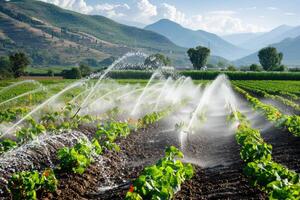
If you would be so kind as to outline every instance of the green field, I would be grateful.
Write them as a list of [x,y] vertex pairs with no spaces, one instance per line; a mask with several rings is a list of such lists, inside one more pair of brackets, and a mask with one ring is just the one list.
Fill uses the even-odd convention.
[[[3,161],[0,167],[4,169],[8,159],[14,173],[1,170],[0,174],[9,184],[0,184],[0,188],[10,187],[7,195],[21,195],[25,199],[32,195],[56,195],[57,190],[69,191],[64,185],[71,181],[74,187],[80,187],[81,180],[76,177],[87,176],[94,177],[86,181],[94,187],[93,180],[101,180],[103,166],[96,160],[105,158],[110,161],[105,164],[109,173],[116,174],[126,180],[130,180],[130,185],[119,191],[96,194],[104,199],[116,194],[134,200],[135,196],[160,195],[167,191],[169,200],[172,196],[185,195],[184,190],[178,191],[180,187],[196,186],[194,194],[202,193],[197,186],[206,187],[202,179],[194,174],[207,173],[209,181],[222,181],[216,185],[230,192],[235,197],[236,187],[249,195],[249,190],[254,191],[251,196],[276,197],[275,199],[287,199],[288,195],[296,196],[300,183],[295,166],[299,166],[300,162],[297,139],[300,135],[300,81],[290,80],[230,80],[223,76],[219,76],[214,80],[193,80],[189,78],[173,79],[154,79],[150,82],[145,78],[148,74],[141,72],[128,72],[125,79],[123,72],[114,72],[114,76],[123,77],[124,79],[105,79],[100,82],[94,79],[88,80],[70,80],[52,77],[35,77],[0,81],[0,157]],[[193,156],[210,166],[222,166],[209,169],[194,161],[182,160],[183,154]],[[188,72],[196,76],[214,77],[215,73]],[[146,185],[147,180],[158,186],[154,191]],[[29,180],[35,184],[29,188],[23,188]],[[25,152],[31,152],[24,160],[19,158]],[[224,159],[235,161],[223,167]],[[138,167],[129,166],[132,158]],[[144,77],[140,79],[130,79],[126,77],[138,76]],[[228,76],[242,78],[237,74],[229,73]],[[285,136],[289,138],[288,143],[283,143]],[[241,177],[246,177],[248,181],[241,181]],[[46,166],[38,169],[39,164]],[[181,179],[174,183],[170,180]],[[231,176],[238,177],[234,179],[227,178]],[[265,187],[273,184],[277,187]],[[215,173],[222,174],[216,178]],[[123,166],[121,169],[112,166]],[[63,192],[60,197],[66,198]],[[138,177],[130,176],[137,173]],[[153,155],[159,149],[160,153]],[[290,159],[287,155],[294,155]],[[138,148],[141,151],[132,151]],[[230,183],[228,186],[221,183]],[[289,149],[283,150],[288,145]],[[83,187],[88,191],[88,186]],[[194,147],[190,151],[189,146]],[[288,187],[282,185],[288,183]]]

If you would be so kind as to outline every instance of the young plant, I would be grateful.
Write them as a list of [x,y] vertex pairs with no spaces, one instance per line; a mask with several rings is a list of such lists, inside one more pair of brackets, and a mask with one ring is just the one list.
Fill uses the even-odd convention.
[[102,153],[102,149],[98,142],[99,141],[94,140],[92,144],[86,140],[80,140],[75,146],[71,148],[65,147],[59,150],[58,153],[58,158],[60,162],[59,167],[62,170],[68,172],[75,172],[73,173],[83,174],[87,167],[94,161],[93,156],[93,155]]
[[10,191],[14,200],[36,200],[37,198],[37,193],[38,191],[45,192],[54,192],[56,191],[58,182],[52,169],[47,169],[41,174],[40,175],[38,171],[24,171],[13,174],[8,184],[9,191]]
[[149,167],[146,167],[139,177],[134,182],[127,194],[126,197],[127,200],[153,199],[172,199],[175,193],[179,191],[181,185],[184,181],[192,178],[193,174],[193,167],[189,164],[184,164],[177,158],[183,158],[183,154],[175,147],[172,146],[167,149],[165,153],[165,157],[157,162],[157,164]]
[[10,150],[16,147],[17,147],[17,143],[14,141],[10,139],[2,139],[4,140],[0,141],[0,154],[1,154]]

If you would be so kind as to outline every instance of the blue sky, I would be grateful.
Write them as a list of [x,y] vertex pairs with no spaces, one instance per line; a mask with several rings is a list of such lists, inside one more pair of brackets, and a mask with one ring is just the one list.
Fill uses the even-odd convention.
[[42,0],[51,3],[53,3],[64,8],[80,12],[86,14],[97,14],[106,16],[120,22],[126,23],[132,25],[143,26],[154,22],[162,18],[167,18],[177,22],[186,27],[196,30],[200,29],[216,33],[221,35],[225,34],[247,32],[258,32],[267,31],[283,24],[294,26],[300,25],[300,0],[211,0]]

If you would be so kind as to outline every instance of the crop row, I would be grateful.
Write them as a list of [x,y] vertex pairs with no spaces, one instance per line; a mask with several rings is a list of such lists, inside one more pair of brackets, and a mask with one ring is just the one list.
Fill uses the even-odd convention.
[[253,109],[261,111],[265,115],[268,120],[274,123],[275,123],[275,125],[286,129],[295,136],[300,137],[300,116],[296,115],[285,115],[280,112],[276,107],[266,104],[263,103],[256,98],[252,96],[244,90],[238,87],[235,87],[235,90],[239,92],[240,94],[244,95],[247,100],[249,101],[253,108]]
[[249,88],[258,89],[266,92],[273,95],[279,95],[287,97],[294,100],[298,100],[299,98],[300,92],[299,94],[300,88],[300,82],[292,81],[233,81],[234,84],[240,87],[245,87]]
[[[55,133],[57,134],[63,131],[78,128],[79,125],[83,123],[87,123],[92,121],[92,117],[88,115],[81,116],[79,115],[74,116],[73,111],[75,106],[71,104],[67,104],[62,111],[58,112],[59,111],[45,113],[42,117],[40,121],[37,121],[31,117],[25,119],[26,123],[23,127],[15,132],[16,137],[16,141],[10,139],[6,139],[0,140],[0,154],[1,154],[16,147],[20,146],[32,140],[41,134],[48,132]],[[15,111],[9,118],[16,118],[18,115]]]
[[165,150],[165,156],[161,159],[154,165],[147,167],[143,170],[139,176],[133,183],[128,191],[125,199],[128,200],[156,199],[172,199],[176,193],[180,190],[181,184],[185,181],[191,179],[194,173],[193,168],[191,164],[184,164],[178,159],[183,158],[183,153],[173,146],[170,147]]
[[[95,136],[91,141],[87,138],[78,141],[74,146],[69,148],[67,147],[60,149],[57,154],[59,163],[54,170],[50,169],[45,170],[49,175],[45,177],[44,172],[40,174],[36,171],[26,171],[15,173],[9,181],[9,189],[14,199],[30,199],[35,200],[37,191],[42,192],[53,192],[56,190],[58,182],[56,179],[55,174],[61,172],[68,172],[82,174],[90,164],[94,162],[94,157],[101,154],[107,150],[112,150],[119,151],[120,147],[115,142],[118,138],[127,137],[131,131],[141,128],[144,128],[149,125],[158,121],[171,112],[169,107],[160,112],[156,112],[146,115],[142,118],[136,121],[131,120],[127,122],[119,122],[113,121],[99,124]],[[50,179],[50,183],[46,180]]]
[[256,87],[242,86],[238,86],[245,90],[249,91],[263,97],[272,99],[276,101],[278,101],[282,103],[287,106],[292,107],[294,110],[299,111],[300,111],[300,105],[290,100],[278,95],[273,95],[269,94],[266,92],[260,89],[254,88]]
[[241,146],[240,154],[242,159],[246,164],[244,171],[245,175],[249,178],[251,183],[255,186],[259,187],[261,190],[266,191],[269,196],[269,199],[284,199],[295,200],[299,199],[300,193],[300,179],[299,175],[294,171],[288,169],[284,166],[273,161],[272,158],[272,146],[264,141],[259,131],[260,130],[253,129],[248,121],[241,113],[235,112],[230,117],[231,120],[237,119],[239,123],[236,133],[236,139],[237,143]]

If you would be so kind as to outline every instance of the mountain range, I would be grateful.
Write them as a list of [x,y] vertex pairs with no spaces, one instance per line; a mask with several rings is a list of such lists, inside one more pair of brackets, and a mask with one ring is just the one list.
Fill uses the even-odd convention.
[[237,64],[250,64],[257,61],[256,53],[260,48],[271,45],[276,47],[284,53],[284,63],[295,65],[300,63],[299,55],[296,54],[300,51],[299,37],[300,33],[300,27],[293,27],[284,25],[265,33],[248,33],[228,35],[222,37],[202,30],[192,30],[184,27],[170,20],[163,19],[153,24],[146,26],[144,29],[121,24],[105,17],[97,15],[86,15],[63,9],[52,4],[34,0],[12,0],[8,1],[0,1],[0,55],[7,55],[12,52],[23,51],[27,53],[30,57],[34,66],[70,66],[88,60],[95,64],[100,63],[104,60],[112,60],[125,54],[130,51],[141,51],[148,54],[157,53],[162,53],[170,57],[174,65],[178,67],[191,67],[191,64],[186,53],[187,49],[193,47],[200,45],[210,47],[212,54],[209,60],[210,64],[215,64],[221,61],[225,63],[232,61]]
[[294,38],[300,35],[300,26],[296,27],[289,26],[285,25],[282,25],[270,31],[253,38],[240,44],[239,46],[252,50],[257,50],[267,46],[273,44],[280,42],[285,39],[290,38]]
[[[278,51],[283,53],[284,56],[283,59],[282,63],[286,65],[293,66],[299,66],[300,60],[300,34],[298,37],[294,38],[288,38],[278,43],[270,45],[271,46],[275,47]],[[236,60],[234,63],[238,65],[249,65],[253,63],[259,63],[258,54],[258,52],[256,52],[252,54],[243,58]]]
[[[132,50],[144,52],[148,54],[160,52],[170,57],[175,66],[192,66],[186,54],[187,49],[179,46],[172,42],[166,37],[154,32],[131,26],[124,25],[102,16],[96,15],[86,15],[63,9],[52,4],[34,0],[12,0],[10,1],[0,1],[0,55],[6,55],[11,52],[20,51],[26,52],[32,60],[34,65],[39,66],[64,65],[73,65],[85,60],[94,60],[94,62],[99,62],[107,58],[117,58]],[[217,56],[211,56],[210,63],[216,63],[220,60],[227,62],[225,59]]]
[[226,41],[220,37],[218,35],[201,30],[195,31],[184,27],[179,24],[174,22],[167,19],[163,19],[145,27],[145,29],[158,33],[165,36],[177,45],[182,46],[188,48],[195,47],[201,45],[210,48],[213,55],[218,55],[230,60],[233,60],[247,55],[251,52],[241,48],[240,48]]

